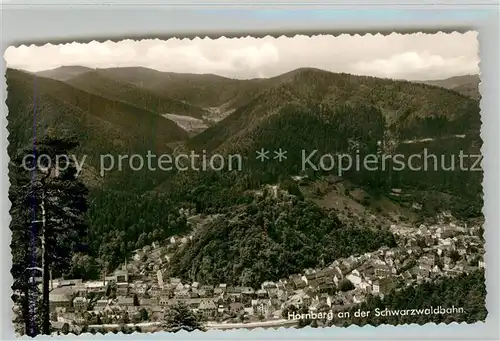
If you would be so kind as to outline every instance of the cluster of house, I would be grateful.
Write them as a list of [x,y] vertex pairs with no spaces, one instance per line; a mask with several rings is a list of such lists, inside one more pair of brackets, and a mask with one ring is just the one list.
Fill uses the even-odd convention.
[[[484,251],[484,244],[481,238],[479,226],[460,226],[451,223],[428,226],[421,225],[417,230],[413,227],[392,226],[391,230],[398,238],[399,246],[394,248],[383,247],[373,252],[337,260],[326,268],[317,271],[310,269],[305,271],[305,275],[294,275],[289,278],[298,290],[284,304],[298,307],[305,305],[312,311],[316,311],[325,305],[330,309],[342,309],[363,302],[369,294],[383,296],[395,289],[434,280],[440,276],[456,276],[463,273],[469,273],[486,266],[483,259]],[[341,281],[349,280],[351,290],[342,291]],[[333,284],[336,289],[333,295],[329,294]]]
[[[232,286],[222,283],[214,286],[197,283],[186,283],[177,278],[164,279],[161,267],[163,261],[168,261],[167,247],[155,245],[137,251],[131,264],[126,264],[119,270],[100,281],[56,280],[51,285],[55,287],[50,295],[51,310],[60,312],[62,316],[70,317],[76,313],[90,310],[97,314],[105,314],[119,318],[123,312],[136,315],[141,309],[147,310],[150,321],[161,320],[168,307],[183,302],[193,311],[202,314],[208,321],[227,316],[247,316],[251,318],[279,319],[284,315],[283,310],[291,307],[298,308],[307,307],[311,312],[346,308],[364,301],[369,294],[383,296],[395,289],[432,280],[440,276],[455,276],[462,273],[468,273],[485,266],[483,259],[484,251],[479,226],[458,226],[452,223],[418,227],[391,226],[391,230],[397,238],[399,246],[394,248],[384,247],[372,252],[337,260],[324,269],[307,269],[301,274],[295,274],[275,282],[266,281],[257,289],[244,286]],[[109,283],[113,283],[116,291],[116,298],[106,298],[105,292]],[[87,297],[89,292],[93,292],[98,299],[91,302]],[[182,239],[172,238],[170,244],[183,243]]]
[[451,223],[445,224],[442,223],[430,226],[420,225],[418,229],[400,226],[391,225],[391,231],[395,236],[399,238],[399,244],[407,250],[416,250],[412,252],[419,258],[419,269],[421,270],[423,278],[427,278],[441,274],[450,276],[465,272],[471,271],[478,267],[484,268],[485,264],[483,259],[484,253],[484,241],[481,235],[481,229],[479,225],[468,226]]
[[178,249],[183,247],[191,240],[196,230],[219,216],[218,214],[211,215],[203,217],[199,214],[195,215],[193,210],[184,209],[180,208],[179,213],[187,218],[187,224],[191,227],[193,232],[191,234],[183,236],[171,236],[164,245],[160,245],[158,242],[154,242],[150,245],[147,245],[140,249],[133,251],[133,255],[131,260],[125,265],[129,272],[134,274],[134,277],[147,280],[151,278],[155,278],[158,270],[165,267],[168,263],[173,255]]

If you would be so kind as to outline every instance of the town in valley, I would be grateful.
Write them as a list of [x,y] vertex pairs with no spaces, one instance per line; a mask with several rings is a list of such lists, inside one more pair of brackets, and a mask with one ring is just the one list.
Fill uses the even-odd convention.
[[[172,252],[190,242],[190,236],[179,237],[173,236],[164,245],[154,243],[135,251],[132,258],[125,261],[121,267],[97,281],[84,281],[80,279],[51,279],[50,305],[52,324],[61,330],[65,329],[77,332],[103,329],[120,330],[127,327],[133,330],[153,331],[158,330],[165,313],[170,306],[181,303],[200,316],[206,328],[221,329],[256,327],[268,327],[297,325],[299,321],[289,317],[296,312],[321,314],[331,312],[333,316],[361,303],[370,295],[382,297],[393,291],[427,282],[437,281],[443,277],[454,277],[485,268],[482,229],[479,224],[471,226],[457,220],[448,211],[439,214],[437,224],[416,226],[404,225],[392,225],[388,228],[396,236],[398,246],[393,248],[383,247],[375,251],[340,259],[323,268],[308,269],[277,281],[266,281],[256,288],[245,286],[233,286],[222,283],[210,284],[183,281],[179,278],[165,277],[163,269],[167,266]],[[193,215],[187,218],[194,224],[201,219],[200,215]]]

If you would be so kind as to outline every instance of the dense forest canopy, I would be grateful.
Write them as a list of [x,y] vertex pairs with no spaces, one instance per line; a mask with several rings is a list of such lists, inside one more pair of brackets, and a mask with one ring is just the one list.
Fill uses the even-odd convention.
[[172,274],[190,281],[198,281],[204,283],[224,283],[257,287],[266,280],[276,280],[300,272],[306,268],[328,264],[337,258],[346,257],[352,254],[359,254],[377,249],[382,246],[395,246],[394,237],[389,232],[376,231],[363,227],[348,228],[339,221],[334,212],[326,212],[313,203],[301,201],[293,196],[281,199],[274,199],[270,193],[246,206],[241,207],[215,220],[197,233],[187,246],[176,254],[172,261]]

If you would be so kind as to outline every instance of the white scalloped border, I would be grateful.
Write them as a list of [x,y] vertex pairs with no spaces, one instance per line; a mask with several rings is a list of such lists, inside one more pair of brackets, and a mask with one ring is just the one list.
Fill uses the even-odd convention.
[[[398,31],[393,31],[389,34],[380,32],[388,30],[376,30],[376,33],[361,33],[357,30],[353,30],[352,33],[336,32],[338,33],[311,33],[269,34],[263,35],[262,33],[246,34],[217,35],[216,33],[212,33],[203,35],[188,35],[189,37],[178,38],[174,36],[165,39],[159,38],[137,37],[137,39],[131,38],[96,39],[89,41],[82,39],[84,42],[77,41],[56,43],[48,42],[44,44],[38,44],[32,43],[28,45],[24,44],[12,45],[9,47],[37,47],[67,45],[78,44],[101,43],[119,43],[125,41],[167,41],[171,40],[190,41],[206,40],[210,41],[224,39],[230,40],[249,39],[288,39],[298,37],[307,37],[311,38],[321,36],[332,36],[336,37],[345,36],[357,36],[361,37],[370,36],[413,35],[427,35],[444,34],[448,35],[455,34],[460,35],[471,31],[477,33],[477,39],[481,48],[478,29],[467,29],[460,31],[455,29],[449,30],[434,30],[426,28],[424,31],[408,30],[402,29]],[[469,325],[486,324],[486,321],[477,321],[473,323],[461,322],[442,323],[429,322],[421,324],[416,323],[392,324],[382,324],[375,326],[368,324],[361,326],[354,323],[346,327],[334,326],[328,327],[324,326],[316,328],[308,326],[302,328],[292,327],[271,327],[263,328],[261,327],[249,329],[244,328],[234,329],[212,329],[205,331],[198,330],[190,332],[183,330],[178,331],[174,334],[187,335],[196,334],[197,337],[209,333],[237,333],[242,330],[262,332],[268,329],[272,329],[278,331],[285,329],[307,330],[312,329],[329,329],[360,330],[375,329],[380,326],[394,328],[398,328],[402,326],[446,326],[446,328],[451,328],[455,325]],[[60,337],[81,337],[91,337],[102,335],[146,335],[150,334],[171,335],[175,333],[162,331],[146,332],[135,332],[128,334],[108,332],[104,333],[97,332],[96,334],[88,333],[77,334],[71,333]],[[484,85],[482,81],[481,61],[480,58],[478,63],[480,80],[479,89],[481,94],[484,89]],[[6,146],[8,146],[8,121],[6,115],[4,128],[6,131]],[[483,155],[484,144],[483,129],[481,128],[481,138],[482,142],[481,153]],[[485,237],[485,260],[489,249],[487,238]],[[483,128],[482,108],[483,110],[482,100],[480,100],[481,127]],[[3,102],[5,110],[8,116],[8,108],[6,104],[7,96]],[[4,86],[7,94],[7,90],[6,75],[4,73]],[[484,198],[484,175],[482,189]],[[483,205],[483,215],[486,223],[486,218]],[[8,162],[10,161],[10,156],[6,153]],[[7,199],[10,211],[11,202]],[[46,337],[43,334],[36,337]],[[5,63],[5,54],[6,50],[3,55]],[[10,275],[11,281],[14,279]],[[486,297],[485,305],[488,300]],[[29,338],[24,335],[23,338]],[[309,30],[312,32],[316,30]]]

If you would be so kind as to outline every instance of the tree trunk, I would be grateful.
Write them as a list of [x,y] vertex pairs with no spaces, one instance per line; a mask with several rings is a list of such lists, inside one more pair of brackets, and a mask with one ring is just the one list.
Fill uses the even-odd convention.
[[42,229],[42,238],[41,242],[42,246],[42,261],[43,277],[42,310],[42,333],[50,336],[50,324],[49,289],[50,275],[49,271],[48,250],[46,246],[46,227],[45,204],[45,193],[43,193],[42,201],[41,205],[42,213],[42,220],[43,224]]
[[50,323],[49,290],[49,280],[50,282],[49,273],[49,268],[47,260],[47,252],[45,248],[44,253],[43,276],[43,304],[42,302],[43,307],[42,314],[43,314],[42,319],[43,317],[42,330],[43,334],[50,335]]
[[23,290],[22,305],[24,321],[25,325],[25,333],[29,336],[33,337],[36,336],[36,332],[32,333],[32,318],[30,312],[30,299],[29,286],[28,288],[29,283],[28,282],[24,284]]

